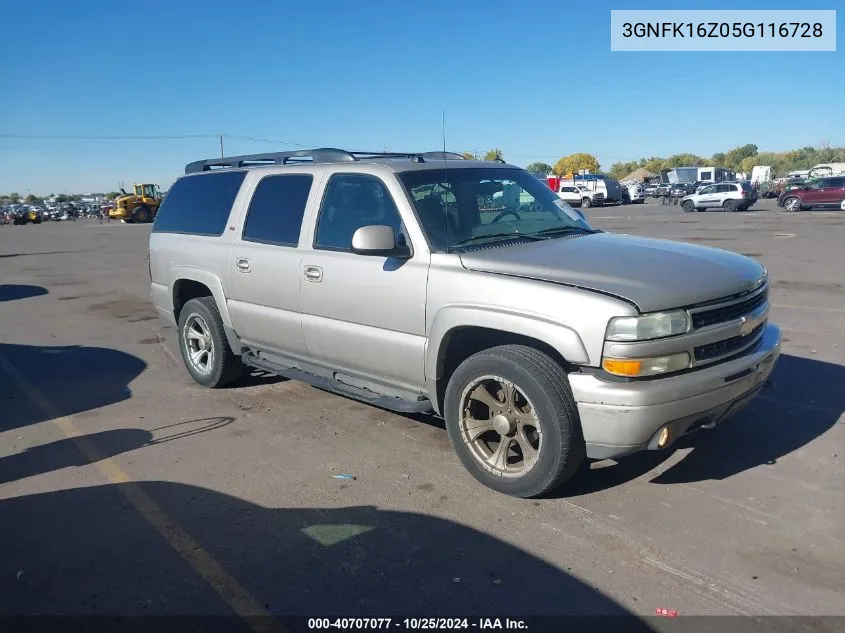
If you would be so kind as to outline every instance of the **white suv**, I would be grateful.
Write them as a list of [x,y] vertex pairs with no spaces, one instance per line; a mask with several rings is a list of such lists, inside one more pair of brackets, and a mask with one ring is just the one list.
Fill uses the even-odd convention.
[[563,200],[573,206],[581,206],[585,208],[597,205],[603,205],[605,198],[603,193],[593,191],[581,185],[575,186],[562,186],[558,192],[558,196]]
[[682,199],[682,207],[685,212],[702,211],[717,208],[730,212],[737,211],[745,211],[755,203],[754,193],[749,184],[744,182],[722,182],[709,185],[703,188],[697,193],[686,196]]

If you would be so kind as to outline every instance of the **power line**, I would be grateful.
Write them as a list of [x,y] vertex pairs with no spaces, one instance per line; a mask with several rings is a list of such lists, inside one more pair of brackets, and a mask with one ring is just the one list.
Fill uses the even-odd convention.
[[15,134],[0,133],[1,139],[53,140],[170,140],[193,139],[212,139],[219,140],[220,138],[252,142],[276,144],[300,147],[305,148],[318,147],[318,144],[305,144],[284,140],[259,138],[246,136],[223,134],[194,134],[172,135],[49,135]]
[[67,140],[163,140],[184,139],[207,138],[216,138],[220,135],[212,134],[170,135],[35,135],[13,134],[0,134],[0,138],[15,139]]
[[308,145],[289,141],[269,139],[265,139],[252,137],[233,135],[223,135],[227,138],[238,140],[276,144],[296,146],[298,147],[307,148],[319,147],[321,145],[313,144]]

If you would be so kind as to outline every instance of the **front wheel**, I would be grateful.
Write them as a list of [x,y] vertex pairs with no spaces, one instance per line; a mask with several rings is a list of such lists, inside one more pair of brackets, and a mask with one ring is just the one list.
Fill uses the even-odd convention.
[[586,197],[582,198],[581,203],[582,208],[589,208],[592,206],[592,202],[590,198],[589,197]]
[[788,197],[784,202],[784,207],[787,211],[794,212],[800,211],[802,206],[799,198],[795,197]]
[[695,205],[693,201],[689,200],[683,202],[682,207],[685,212],[690,213],[694,212],[695,210]]
[[216,388],[222,387],[238,379],[242,375],[245,368],[239,357],[234,354],[226,338],[221,317],[213,297],[200,297],[187,302],[181,310],[179,318],[179,335],[180,349],[186,368],[194,380],[205,387]]
[[146,223],[150,221],[152,217],[151,211],[148,207],[144,206],[139,206],[134,209],[131,214],[132,222],[135,223]]
[[450,441],[464,467],[481,483],[501,493],[524,498],[536,497],[552,490],[570,478],[584,462],[586,451],[576,406],[566,374],[561,366],[545,354],[533,348],[519,345],[505,345],[482,351],[466,359],[455,371],[449,381],[445,396],[444,409]]

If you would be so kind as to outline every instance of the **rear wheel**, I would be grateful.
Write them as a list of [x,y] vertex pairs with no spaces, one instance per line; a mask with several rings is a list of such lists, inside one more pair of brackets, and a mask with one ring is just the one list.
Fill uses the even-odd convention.
[[726,200],[723,205],[724,210],[728,212],[734,212],[738,210],[739,206],[735,200]]
[[449,381],[445,397],[444,409],[450,441],[463,465],[481,483],[501,493],[524,498],[539,496],[555,488],[570,478],[584,462],[586,451],[575,402],[564,369],[548,356],[533,348],[519,345],[505,345],[482,351],[466,359],[455,371]]
[[788,197],[784,202],[784,208],[788,211],[792,212],[796,212],[801,210],[802,206],[800,199],[796,197]]
[[238,356],[233,353],[226,338],[221,317],[213,297],[203,297],[189,300],[181,310],[179,321],[179,335],[180,349],[186,368],[194,380],[205,387],[214,388],[222,387],[236,380],[243,374],[245,367]]
[[694,212],[696,210],[694,202],[690,200],[687,200],[682,203],[682,207],[685,212],[690,213]]

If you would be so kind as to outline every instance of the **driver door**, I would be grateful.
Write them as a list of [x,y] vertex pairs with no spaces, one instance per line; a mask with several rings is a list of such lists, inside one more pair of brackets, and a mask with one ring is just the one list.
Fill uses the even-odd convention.
[[697,206],[704,208],[712,208],[720,205],[720,201],[717,192],[717,185],[709,185],[703,189],[699,195],[700,196],[698,201]]
[[[369,174],[342,172],[333,175],[327,182],[313,233],[302,251],[299,278],[303,334],[308,355],[320,365],[400,388],[424,386],[425,312],[430,255],[423,245],[412,244],[396,202],[403,194],[395,182],[393,191],[382,179]],[[408,259],[356,254],[351,249],[352,236],[357,229],[369,225],[387,225],[393,228],[398,242],[411,246],[412,254]],[[411,221],[411,212],[406,203],[403,210]]]
[[821,179],[811,184],[802,197],[805,205],[810,206],[824,202],[825,192],[825,188],[827,183],[827,179]]

